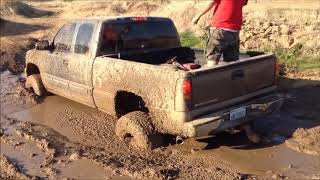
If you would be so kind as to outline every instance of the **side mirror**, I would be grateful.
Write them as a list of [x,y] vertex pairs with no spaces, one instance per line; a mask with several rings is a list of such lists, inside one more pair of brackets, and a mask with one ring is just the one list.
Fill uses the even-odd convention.
[[49,42],[48,40],[42,40],[37,42],[36,41],[35,48],[38,50],[51,50],[52,48],[52,47]]

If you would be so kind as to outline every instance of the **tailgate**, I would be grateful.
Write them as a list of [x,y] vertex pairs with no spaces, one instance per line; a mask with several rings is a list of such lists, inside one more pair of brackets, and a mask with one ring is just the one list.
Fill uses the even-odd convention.
[[196,70],[192,72],[191,80],[192,84],[192,107],[196,108],[213,104],[228,100],[245,95],[246,95],[271,86],[274,84],[275,70],[275,66],[276,60],[273,55],[262,55],[254,57],[231,63],[227,65],[223,66],[206,68]]

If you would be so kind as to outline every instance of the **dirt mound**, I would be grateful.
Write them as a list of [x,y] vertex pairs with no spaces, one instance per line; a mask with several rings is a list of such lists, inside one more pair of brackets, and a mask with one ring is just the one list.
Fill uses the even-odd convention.
[[90,1],[84,1],[80,2],[78,1],[76,2],[71,2],[67,4],[62,13],[60,17],[67,19],[72,19],[84,17],[97,16],[112,16],[135,15],[150,15],[150,13],[155,11],[163,4],[156,1],[111,1],[107,3],[104,1],[96,1],[94,4]]
[[298,151],[298,152],[302,152],[307,154],[316,155],[320,155],[320,126],[317,127],[309,129],[306,129],[300,128],[295,131],[292,138],[286,141],[286,145],[292,149]]
[[[0,72],[4,72],[4,71],[8,70],[12,73],[15,74],[23,72],[25,64],[25,62],[24,58],[27,51],[28,50],[34,48],[34,45],[37,39],[29,38],[28,39],[24,41],[20,40],[22,45],[18,44],[16,44],[14,40],[8,41],[10,40],[2,39],[1,38],[1,42],[6,45],[1,45],[0,56]],[[4,31],[1,31],[1,35],[2,33]]]
[[27,4],[20,1],[9,0],[5,0],[1,2],[0,11],[1,16],[19,15],[22,16],[30,18],[34,18],[46,16],[50,16],[54,14],[54,12],[37,9]]
[[311,22],[306,22],[304,26],[300,26],[302,25],[285,18],[271,18],[267,16],[259,18],[253,14],[250,15],[248,14],[241,33],[242,45],[245,49],[252,49],[259,48],[274,49],[278,48],[291,49],[297,49],[305,48],[305,53],[314,54],[320,54],[316,51],[320,49],[320,44],[318,43],[320,28],[320,23],[319,19],[315,19],[315,21]]

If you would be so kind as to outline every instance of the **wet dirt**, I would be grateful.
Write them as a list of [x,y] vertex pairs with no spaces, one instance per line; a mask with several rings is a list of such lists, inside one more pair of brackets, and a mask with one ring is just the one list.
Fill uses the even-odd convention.
[[[206,170],[202,173],[214,171],[225,171],[228,165],[242,174],[234,177],[243,177],[248,174],[268,179],[276,174],[280,177],[319,178],[320,158],[302,153],[296,152],[286,147],[284,141],[290,137],[285,134],[291,134],[282,130],[279,127],[273,131],[268,131],[258,126],[264,123],[272,123],[282,120],[282,123],[288,122],[289,127],[294,116],[285,111],[260,120],[257,124],[257,130],[261,132],[268,141],[260,145],[252,145],[243,133],[231,135],[224,133],[213,137],[197,139],[188,139],[181,145],[174,145],[164,148],[160,148],[145,154],[145,158],[142,158],[140,153],[129,148],[125,149],[126,145],[121,144],[114,135],[114,129],[115,119],[107,115],[96,110],[70,100],[57,96],[49,96],[40,103],[31,108],[8,113],[7,116],[17,122],[30,122],[32,126],[21,131],[26,132],[31,131],[30,135],[45,133],[47,141],[53,144],[54,149],[60,149],[68,151],[67,155],[56,157],[56,161],[67,160],[73,153],[81,151],[85,154],[86,159],[81,158],[79,162],[75,163],[70,163],[54,177],[93,177],[93,171],[89,169],[100,169],[102,174],[106,174],[125,175],[137,178],[154,177],[162,178],[160,175],[156,175],[158,170],[167,166],[172,166],[173,159],[181,161],[176,165],[178,170],[172,172],[174,177],[190,177],[190,174],[197,172],[203,172],[196,168],[202,168]],[[40,155],[32,161],[25,161],[30,153],[26,151],[18,157],[14,152],[19,150],[9,151],[7,150],[2,152],[7,155],[22,160],[18,161],[30,170],[24,172],[29,175],[45,175],[35,173],[37,168],[30,166],[45,161],[41,156],[41,152],[35,151],[33,152]],[[88,167],[88,171],[85,176],[73,170],[77,169],[82,167]],[[162,168],[156,169],[149,169],[145,167],[149,163]],[[192,168],[192,173],[188,172],[184,165],[178,165],[182,162],[187,163],[187,167]],[[309,126],[316,126],[319,122],[311,119]],[[52,166],[54,172],[49,170],[49,174],[56,174],[58,167]],[[190,162],[204,162],[198,167]],[[216,165],[213,161],[219,162],[223,164],[222,168]],[[26,144],[20,145],[21,149],[28,149]],[[50,138],[50,131],[54,131],[54,138]],[[164,156],[171,156],[170,160],[166,160]],[[4,150],[9,147],[4,145]],[[17,139],[13,142],[22,141]],[[212,164],[213,170],[209,168]],[[97,179],[103,178],[100,175]],[[9,132],[14,130],[6,130]],[[41,170],[47,173],[48,171]]]
[[104,132],[98,132],[98,129],[102,129],[103,127],[107,130],[109,128],[104,126],[101,127],[96,127],[105,124],[104,121],[115,121],[111,118],[95,109],[90,108],[86,106],[70,100],[57,96],[48,96],[44,101],[44,102],[30,109],[25,110],[15,113],[13,113],[9,116],[21,121],[28,121],[46,126],[55,130],[60,134],[68,138],[69,141],[90,145],[94,145],[98,147],[105,147],[106,145],[104,139],[108,138],[108,134]]
[[313,155],[320,156],[320,126],[317,127],[309,129],[300,128],[295,131],[292,138],[286,141],[286,145],[296,151],[305,153]]
[[[207,139],[199,139],[197,143],[205,147],[200,151],[196,152],[196,155],[205,157],[209,156],[213,156],[232,166],[237,167],[243,174],[254,174],[261,178],[270,178],[272,175],[277,174],[291,178],[295,177],[302,179],[307,179],[311,177],[319,177],[320,159],[316,157],[294,151],[290,149],[284,144],[278,144],[274,142],[266,143],[258,145],[254,145],[250,143],[244,133],[232,135],[228,134],[221,134],[216,137],[214,137]],[[183,148],[190,149],[190,142],[186,142],[183,146]],[[191,141],[191,147],[194,148],[193,144]]]

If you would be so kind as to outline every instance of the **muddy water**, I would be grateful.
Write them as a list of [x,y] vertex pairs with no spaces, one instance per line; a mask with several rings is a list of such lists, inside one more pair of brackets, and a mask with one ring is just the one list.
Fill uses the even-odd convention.
[[[10,160],[17,164],[17,165],[25,175],[26,174],[33,176],[46,177],[47,172],[42,169],[41,165],[45,161],[45,157],[44,153],[36,149],[34,144],[30,144],[29,142],[23,145],[18,149],[11,147],[5,143],[1,143],[1,153],[2,153],[10,157]],[[110,173],[103,168],[93,163],[87,159],[79,159],[79,160],[71,162],[62,168],[58,165],[54,165],[53,168],[59,170],[59,174],[57,177],[61,178],[66,177],[78,179],[105,179]],[[30,156],[31,153],[35,154],[34,158]],[[116,177],[111,177],[114,179],[119,179]],[[29,145],[34,145],[32,146]]]
[[293,177],[298,173],[298,177],[308,179],[314,176],[319,178],[320,161],[319,157],[296,152],[286,147],[284,143],[277,144],[271,143],[260,145],[252,145],[243,133],[231,135],[227,134],[222,134],[217,136],[204,139],[188,139],[181,145],[176,145],[168,148],[173,149],[177,149],[186,154],[199,157],[215,157],[238,169],[243,173],[248,174],[253,174],[261,176],[267,176],[274,173],[281,174],[285,174],[286,176]]
[[44,102],[30,109],[28,109],[15,113],[11,114],[11,117],[15,118],[22,121],[27,121],[37,123],[52,128],[60,134],[67,137],[70,141],[77,142],[81,142],[83,141],[82,137],[77,134],[74,130],[70,129],[71,127],[65,125],[61,123],[61,119],[67,108],[71,108],[78,112],[92,113],[96,113],[97,111],[91,108],[75,102],[58,96],[48,96],[44,101]]
[[[225,161],[230,164],[234,165],[244,173],[251,174],[263,175],[269,171],[279,173],[288,172],[294,169],[294,171],[298,170],[304,174],[316,174],[320,168],[320,161],[319,157],[312,156],[296,152],[286,147],[285,144],[281,144],[268,147],[257,147],[241,148],[226,146],[222,146],[216,149],[203,151],[203,155],[214,155]],[[235,138],[237,142],[240,138]]]
[[[93,109],[88,107],[58,96],[51,96],[46,98],[43,102],[31,108],[20,111],[16,111],[7,113],[7,117],[13,118],[17,122],[31,122],[47,128],[51,129],[61,135],[61,137],[66,137],[67,141],[82,144],[86,139],[86,137],[80,136],[75,129],[70,126],[63,124],[63,119],[67,119],[65,113],[71,110],[74,113],[80,113],[80,112],[91,115],[95,115],[101,113]],[[47,173],[45,167],[50,165],[44,163],[47,158],[44,152],[37,148],[37,144],[16,135],[16,125],[11,126],[4,123],[5,132],[9,135],[6,143],[1,143],[1,153],[2,153],[9,157],[12,162],[16,163],[19,168],[22,172],[31,176],[47,177]],[[58,174],[55,174],[55,178],[61,178],[65,177],[77,179],[104,179],[106,178],[119,180],[123,179],[127,180],[132,178],[113,175],[114,173],[102,167],[90,160],[85,158],[81,158],[62,165],[58,163],[51,165],[51,168],[58,170]],[[61,156],[55,159],[57,161],[69,162],[68,161],[69,156]],[[22,142],[17,148],[12,146],[17,142]]]
[[[169,151],[174,149],[183,154],[206,158],[204,157],[212,156],[216,157],[245,173],[249,174],[264,175],[268,173],[276,173],[290,175],[294,177],[295,173],[299,172],[299,177],[310,178],[310,175],[316,175],[317,178],[320,167],[320,161],[319,157],[298,153],[289,149],[282,143],[275,143],[273,142],[257,146],[251,145],[244,134],[238,134],[232,135],[222,134],[215,137],[204,139],[187,139],[183,145],[176,145],[168,147]],[[70,141],[83,143],[87,138],[78,134],[76,130],[65,124],[61,120],[66,112],[66,109],[75,113],[79,113],[81,112],[93,117],[91,121],[96,121],[98,117],[95,115],[101,113],[96,110],[58,96],[51,96],[46,98],[44,102],[30,109],[29,109],[9,115],[21,121],[29,121],[44,125],[53,129],[70,140]],[[71,166],[69,171],[67,167],[65,173],[72,175],[72,169],[87,169],[81,167],[95,168],[89,163],[81,162]],[[100,136],[95,137],[99,140]],[[77,122],[81,121],[81,117]]]

